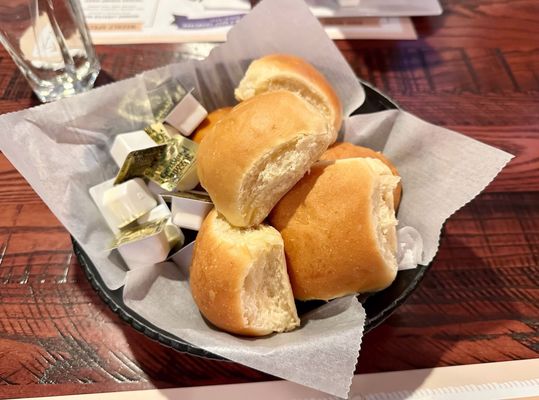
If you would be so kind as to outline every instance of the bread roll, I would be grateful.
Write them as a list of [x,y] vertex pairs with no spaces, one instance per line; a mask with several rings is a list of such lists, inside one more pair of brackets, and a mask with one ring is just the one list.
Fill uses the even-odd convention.
[[206,189],[219,212],[223,214],[230,223],[239,227],[255,226],[263,221],[277,202],[303,175],[328,147],[331,133],[323,116],[307,102],[294,93],[282,90],[264,93],[239,104],[216,124],[215,128],[206,134],[201,143],[197,154],[198,174],[202,186]]
[[297,93],[313,105],[324,114],[333,128],[332,137],[332,143],[336,140],[337,134],[342,124],[342,105],[334,90],[324,76],[310,64],[299,57],[282,54],[275,54],[265,56],[252,62],[249,67],[235,92],[236,97],[240,102],[256,95],[269,91],[285,89]]
[[274,228],[266,225],[243,229],[233,227],[220,215],[214,210],[208,214],[197,236],[190,273],[190,284],[193,298],[203,315],[216,326],[229,332],[242,335],[259,336],[291,330],[300,325],[286,268],[282,237]]
[[195,131],[191,139],[192,140],[197,143],[201,142],[203,137],[211,130],[213,129],[217,122],[230,112],[232,109],[232,107],[223,107],[225,108],[220,108],[210,112],[207,116],[198,127]]
[[294,294],[297,299],[304,300],[318,299],[327,300],[354,293],[377,291],[386,288],[394,280],[397,271],[396,252],[396,222],[393,205],[393,191],[399,179],[392,174],[389,168],[380,161],[372,158],[353,158],[334,161],[320,161],[284,196],[271,213],[269,221],[283,236],[288,269]]
[[[366,157],[377,158],[387,165],[395,176],[400,176],[395,166],[381,153],[366,147],[358,146],[348,142],[337,142],[330,146],[326,152],[321,156],[320,160],[333,160],[360,157]],[[393,193],[395,210],[397,210],[402,196],[402,185],[400,180]]]

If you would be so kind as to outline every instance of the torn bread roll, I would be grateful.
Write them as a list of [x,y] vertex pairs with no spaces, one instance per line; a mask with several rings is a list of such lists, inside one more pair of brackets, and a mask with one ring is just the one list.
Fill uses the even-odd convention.
[[265,92],[284,89],[296,93],[315,107],[326,117],[332,128],[332,142],[334,142],[342,124],[342,105],[335,91],[323,75],[315,68],[303,59],[295,56],[283,54],[271,54],[253,61],[248,68],[244,77],[235,91],[236,100],[243,101]]
[[197,237],[190,272],[190,285],[194,300],[202,314],[217,327],[232,333],[251,336],[261,336],[276,332],[290,331],[300,325],[287,272],[282,238],[272,226],[262,225],[251,228],[235,228],[214,210],[208,214]]
[[349,294],[376,291],[386,288],[395,278],[397,272],[396,249],[396,220],[393,205],[393,191],[399,179],[392,174],[390,169],[376,158],[352,158],[334,161],[320,161],[284,196],[271,213],[269,221],[283,236],[289,275],[295,297],[301,300],[321,299],[328,300]]
[[239,227],[255,226],[263,221],[277,202],[305,173],[327,148],[330,144],[331,132],[323,116],[309,103],[299,96],[289,91],[279,90],[258,95],[237,105],[215,125],[214,129],[208,132],[201,143],[198,152],[198,175],[202,186],[206,189],[217,209],[232,224]]
[[[329,147],[321,156],[319,160],[333,160],[360,157],[367,157],[376,158],[382,161],[386,165],[388,166],[393,174],[398,177],[400,176],[395,166],[381,153],[369,148],[355,145],[348,142],[336,142]],[[393,193],[395,210],[397,210],[402,196],[402,184],[400,180]]]

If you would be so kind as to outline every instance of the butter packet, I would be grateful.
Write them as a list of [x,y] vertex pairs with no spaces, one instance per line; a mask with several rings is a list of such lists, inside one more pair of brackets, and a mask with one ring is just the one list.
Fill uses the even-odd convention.
[[[167,191],[184,190],[189,190],[194,188],[198,183],[198,177],[196,171],[196,156],[198,144],[178,134],[166,141],[166,148],[157,161],[149,168],[145,169],[144,176],[152,181]],[[164,134],[163,131],[158,134]]]
[[200,191],[182,191],[178,192],[166,194],[161,195],[162,198],[170,202],[175,198],[181,198],[194,200],[211,204],[213,203],[208,193]]
[[152,168],[158,161],[162,159],[167,147],[164,143],[160,145],[130,152],[127,156],[114,181],[114,185],[116,185],[131,179],[141,177],[146,177],[146,170]]
[[180,134],[175,128],[167,124],[159,122],[157,123],[151,124],[143,129],[150,138],[155,142],[159,144],[165,144]]
[[158,144],[157,146],[130,152],[127,156],[114,182],[115,185],[136,177],[141,177],[151,180],[166,191],[185,190],[193,189],[198,183],[198,177],[196,173],[196,156],[198,144],[186,138],[169,125],[161,123],[154,123],[143,129],[152,140]]
[[163,231],[167,222],[167,218],[166,218],[155,221],[151,221],[144,224],[126,227],[120,230],[115,236],[108,246],[108,250],[116,249],[125,244],[141,240],[142,239],[151,237],[158,234]]
[[160,76],[155,76],[151,77],[148,73],[146,77],[145,82],[148,99],[150,103],[152,112],[156,121],[163,121],[180,101],[188,94],[188,91],[182,86],[178,80],[171,77],[164,79]]
[[200,230],[202,224],[206,216],[213,208],[213,204],[208,194],[204,192],[198,192],[193,191],[189,192],[180,192],[169,195],[171,206],[172,222],[178,226],[184,228],[197,231]]

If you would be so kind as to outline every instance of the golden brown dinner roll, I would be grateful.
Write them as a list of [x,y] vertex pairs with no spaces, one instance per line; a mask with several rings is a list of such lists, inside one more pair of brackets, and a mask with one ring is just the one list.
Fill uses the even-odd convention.
[[[336,142],[328,148],[328,150],[321,156],[320,160],[333,160],[358,157],[366,157],[377,158],[387,165],[395,176],[400,176],[395,166],[381,153],[366,147],[358,146],[348,142]],[[393,193],[395,206],[395,210],[397,210],[402,196],[402,185],[400,180]]]
[[212,129],[219,120],[226,115],[232,110],[232,107],[223,107],[225,108],[220,108],[210,112],[207,116],[198,127],[191,138],[194,142],[200,143],[202,139],[207,133],[208,131]]
[[353,293],[377,291],[389,286],[394,279],[397,271],[396,252],[396,222],[393,205],[393,191],[399,179],[392,174],[389,168],[380,161],[372,158],[351,158],[334,161],[320,161],[281,199],[270,215],[269,221],[281,234],[284,240],[287,264],[293,291],[296,298],[302,300],[318,299],[327,300]]
[[324,76],[310,64],[303,59],[295,56],[283,54],[271,54],[253,61],[248,68],[244,77],[235,91],[235,95],[238,100],[242,101],[264,92],[284,89],[297,93],[313,105],[324,114],[333,128],[333,143],[342,124],[342,105],[336,93]]
[[229,332],[244,335],[259,336],[291,330],[300,325],[286,268],[282,237],[275,229],[267,225],[261,225],[251,228],[235,228],[213,209],[205,219],[196,240],[190,273],[190,284],[193,297],[202,314],[211,322],[218,327]]
[[303,175],[328,147],[331,134],[324,117],[310,104],[292,92],[280,90],[265,93],[254,97],[239,104],[216,124],[214,129],[207,133],[200,145],[197,155],[197,170],[201,185],[206,189],[219,212],[223,214],[231,224],[241,227],[257,225],[263,221],[277,202]]

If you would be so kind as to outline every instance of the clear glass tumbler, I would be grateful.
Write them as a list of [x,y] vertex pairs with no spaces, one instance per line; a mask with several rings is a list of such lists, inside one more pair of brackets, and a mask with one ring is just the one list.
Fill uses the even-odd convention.
[[36,94],[42,102],[52,101],[91,89],[101,67],[95,53],[80,4],[78,0],[0,0],[0,40],[30,84]]

